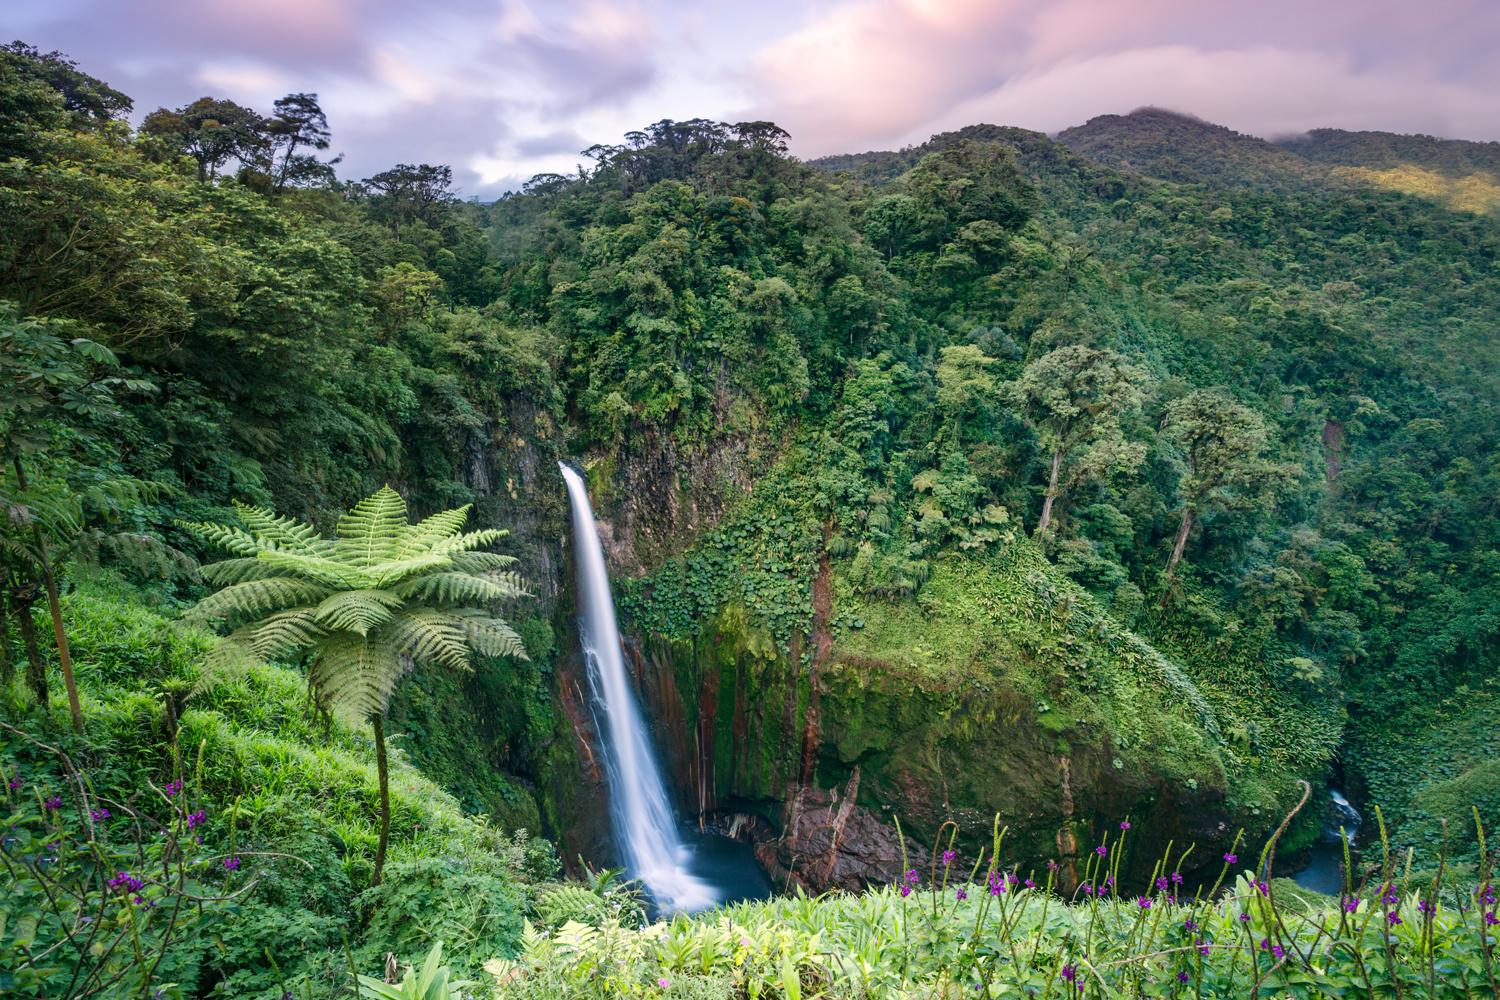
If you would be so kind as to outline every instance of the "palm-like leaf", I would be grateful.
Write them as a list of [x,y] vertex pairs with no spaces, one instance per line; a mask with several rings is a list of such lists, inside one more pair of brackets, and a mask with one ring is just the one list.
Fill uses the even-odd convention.
[[324,539],[310,526],[260,508],[238,507],[242,527],[212,524],[188,525],[199,537],[232,553],[231,558],[203,567],[203,578],[222,588],[199,603],[192,616],[231,627],[209,660],[213,670],[230,669],[251,660],[308,658],[309,680],[321,704],[355,721],[384,712],[395,687],[412,663],[468,670],[473,655],[525,657],[523,644],[509,624],[486,608],[526,594],[524,583],[512,569],[516,559],[481,549],[506,533],[492,528],[463,533],[468,507],[442,512],[417,523],[408,523],[406,504],[388,486],[357,505],[339,521],[336,539]]

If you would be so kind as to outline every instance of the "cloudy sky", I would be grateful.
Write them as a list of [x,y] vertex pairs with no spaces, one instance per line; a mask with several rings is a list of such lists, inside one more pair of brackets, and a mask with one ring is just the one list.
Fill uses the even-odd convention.
[[329,117],[344,176],[364,177],[396,162],[450,162],[465,195],[492,196],[541,171],[571,172],[581,149],[661,118],[773,119],[789,130],[799,156],[895,147],[965,123],[994,122],[1053,132],[1093,117],[1150,104],[1186,111],[1246,132],[1272,136],[1325,126],[1429,133],[1458,138],[1500,140],[1500,0],[804,0],[75,0],[6,0],[0,33],[72,55],[83,67],[136,97],[138,113],[212,93],[269,111],[272,100],[290,91],[318,92]]

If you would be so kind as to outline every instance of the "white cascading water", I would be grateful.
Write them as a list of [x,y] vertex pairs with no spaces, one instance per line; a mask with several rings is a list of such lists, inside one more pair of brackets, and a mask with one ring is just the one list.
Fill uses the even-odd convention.
[[611,799],[611,818],[628,874],[643,883],[663,912],[690,912],[707,908],[719,900],[713,887],[687,870],[688,853],[680,837],[659,768],[623,660],[622,647],[603,553],[584,480],[574,469],[559,462],[569,493],[573,528],[576,583],[582,649],[588,665],[595,720],[601,736]]

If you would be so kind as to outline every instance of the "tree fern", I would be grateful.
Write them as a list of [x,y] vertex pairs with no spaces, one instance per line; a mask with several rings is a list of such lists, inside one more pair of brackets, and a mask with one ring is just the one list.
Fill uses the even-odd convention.
[[241,525],[187,524],[203,541],[228,551],[232,557],[203,567],[202,578],[221,588],[198,603],[191,616],[227,630],[205,665],[207,677],[258,660],[307,661],[309,683],[320,706],[351,721],[370,720],[374,726],[381,783],[381,837],[376,860],[376,882],[383,862],[390,820],[382,719],[396,686],[413,665],[470,670],[474,655],[525,658],[523,643],[508,623],[488,608],[526,594],[523,581],[511,568],[515,558],[481,550],[506,534],[496,528],[464,532],[469,507],[441,512],[412,525],[400,495],[387,486],[359,503],[338,522],[335,539],[321,538],[313,527],[257,507],[237,506]]

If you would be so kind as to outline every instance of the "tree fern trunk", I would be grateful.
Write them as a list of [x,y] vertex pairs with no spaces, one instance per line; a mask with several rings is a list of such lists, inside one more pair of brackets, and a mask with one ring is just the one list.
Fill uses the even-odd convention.
[[16,618],[27,660],[26,681],[44,712],[50,707],[50,701],[45,662],[41,653],[32,616],[32,606],[36,597],[34,584],[27,584],[12,593],[12,609]]
[[380,829],[372,881],[372,887],[381,883],[388,844],[390,823],[390,809],[387,755],[382,714],[377,713],[372,718],[375,741],[379,790]]
[[6,592],[8,588],[8,578],[0,577],[0,688],[8,689],[14,678],[14,663],[11,653],[8,610],[9,600]]
[[[50,560],[46,539],[37,523],[33,520],[32,531],[47,596],[49,611],[59,656],[60,667],[67,693],[74,730],[81,735],[84,730],[83,717],[72,664],[70,648],[61,612],[56,580]],[[20,456],[16,455],[13,459],[18,484],[23,491],[29,487]]]

